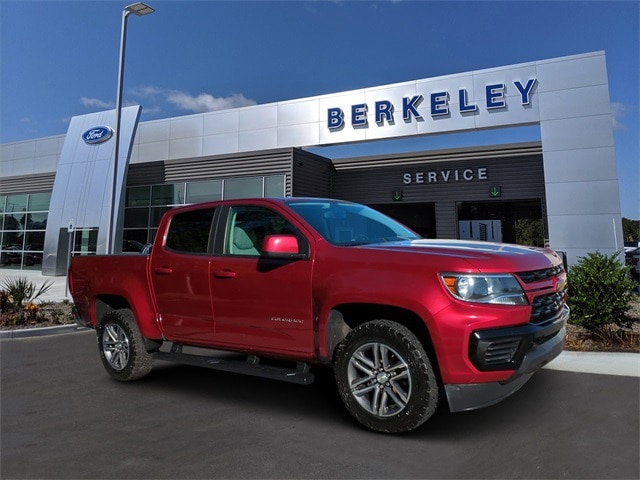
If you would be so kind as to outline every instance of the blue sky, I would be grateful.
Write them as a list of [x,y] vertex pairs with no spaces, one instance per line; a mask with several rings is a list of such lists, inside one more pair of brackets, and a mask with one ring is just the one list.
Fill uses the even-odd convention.
[[[129,16],[123,103],[143,105],[142,121],[305,97],[595,51],[606,50],[623,217],[640,219],[639,77],[640,1],[406,1],[192,1],[146,0],[157,11],[145,17]],[[72,116],[114,108],[115,104],[121,12],[131,1],[58,1],[0,0],[0,144],[65,133]],[[539,140],[537,127],[435,136],[332,148],[322,154],[334,157]]]

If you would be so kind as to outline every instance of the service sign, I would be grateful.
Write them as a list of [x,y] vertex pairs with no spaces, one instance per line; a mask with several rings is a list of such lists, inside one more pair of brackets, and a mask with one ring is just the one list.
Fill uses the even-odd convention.
[[88,130],[82,134],[82,138],[85,143],[90,144],[99,144],[105,142],[111,138],[114,132],[110,127],[106,126],[97,126]]

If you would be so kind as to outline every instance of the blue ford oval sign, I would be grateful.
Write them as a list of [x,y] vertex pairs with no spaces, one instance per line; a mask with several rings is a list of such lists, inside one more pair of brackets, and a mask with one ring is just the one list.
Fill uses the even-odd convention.
[[110,139],[114,132],[110,127],[106,126],[97,126],[88,130],[82,134],[82,138],[86,144],[97,144],[105,142]]

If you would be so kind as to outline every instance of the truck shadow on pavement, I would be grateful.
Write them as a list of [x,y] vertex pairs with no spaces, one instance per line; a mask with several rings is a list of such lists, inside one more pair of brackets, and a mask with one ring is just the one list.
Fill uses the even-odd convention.
[[[488,438],[497,435],[511,436],[514,430],[536,432],[551,428],[568,428],[573,432],[570,437],[576,439],[591,435],[596,431],[626,431],[631,435],[637,435],[638,416],[639,378],[619,377],[542,370],[512,396],[495,405],[474,411],[450,413],[444,399],[435,414],[420,428],[400,436],[409,437],[434,438],[453,441]],[[238,415],[248,412],[254,417],[274,415],[330,425],[332,429],[358,429],[362,432],[377,434],[360,427],[344,408],[336,390],[331,369],[313,369],[316,378],[313,384],[304,386],[244,375],[188,366],[168,364],[157,362],[153,370],[143,381],[127,384],[126,388],[136,385],[135,390],[161,389],[163,397],[184,403],[202,401],[210,403],[212,408],[232,409]]]

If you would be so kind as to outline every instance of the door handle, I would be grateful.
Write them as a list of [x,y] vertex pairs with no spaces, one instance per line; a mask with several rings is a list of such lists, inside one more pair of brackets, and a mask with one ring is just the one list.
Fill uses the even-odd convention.
[[170,274],[173,272],[172,268],[166,267],[156,267],[155,269],[154,267],[154,272],[159,275],[163,275]]
[[214,276],[217,278],[233,278],[236,276],[236,272],[226,269],[221,269],[223,270],[218,270],[214,271]]

